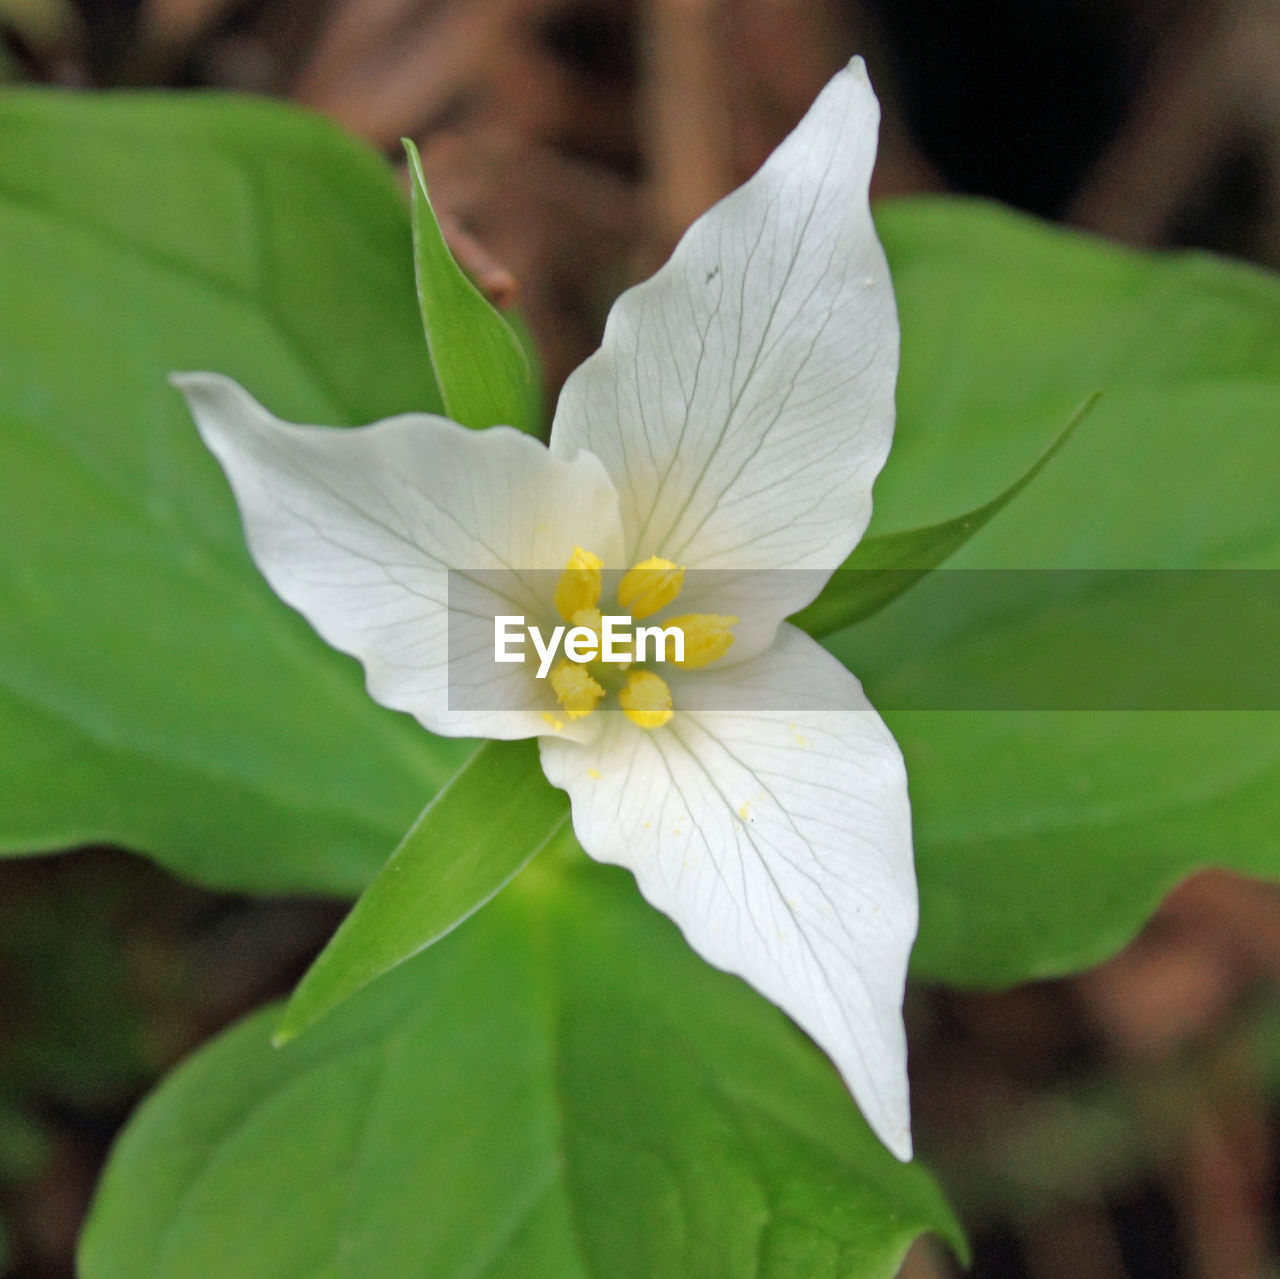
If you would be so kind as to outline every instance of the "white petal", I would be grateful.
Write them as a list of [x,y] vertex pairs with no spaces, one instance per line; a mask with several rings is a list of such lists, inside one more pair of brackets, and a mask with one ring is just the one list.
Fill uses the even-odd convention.
[[[585,447],[602,459],[619,492],[630,561],[657,554],[694,568],[833,570],[857,543],[870,518],[872,484],[888,453],[893,429],[899,330],[888,270],[869,212],[868,190],[880,112],[859,58],[830,82],[800,124],[751,180],[695,222],[658,274],[619,297],[610,314],[601,349],[570,377],[561,396],[551,440],[554,453]],[[773,581],[779,619],[807,602],[823,583],[820,574]],[[712,611],[737,611],[723,598]]]
[[780,710],[682,711],[676,694],[676,714],[667,727],[648,733],[612,712],[599,738],[587,745],[542,739],[542,762],[549,779],[571,795],[574,831],[593,858],[631,868],[645,897],[679,924],[690,944],[712,964],[740,975],[791,1015],[831,1055],[874,1130],[894,1153],[907,1160],[911,1150],[902,1003],[908,956],[916,932],[917,905],[905,771],[899,749],[852,675],[807,636],[784,624],[772,649],[750,662],[697,674],[717,685],[722,704],[730,704],[736,684],[742,706],[759,706],[764,689]]
[[[474,432],[440,417],[408,414],[354,430],[299,426],[276,420],[233,381],[215,374],[177,375],[205,442],[224,467],[239,505],[251,554],[276,593],[303,614],[327,642],[363,662],[371,695],[389,707],[411,713],[430,730],[451,736],[526,737],[550,731],[542,712],[556,710],[547,682],[534,680],[535,663],[500,665],[493,662],[491,622],[481,626],[489,647],[449,666],[449,588],[456,617],[467,607],[478,613],[537,614],[551,573],[530,578],[525,570],[563,569],[577,542],[615,560],[622,553],[616,494],[599,461],[584,452],[571,459],[554,458],[540,442],[507,427]],[[497,682],[491,693],[457,709],[459,672]],[[572,737],[588,737],[597,730],[589,719],[560,730]],[[470,581],[459,570],[480,573]]]

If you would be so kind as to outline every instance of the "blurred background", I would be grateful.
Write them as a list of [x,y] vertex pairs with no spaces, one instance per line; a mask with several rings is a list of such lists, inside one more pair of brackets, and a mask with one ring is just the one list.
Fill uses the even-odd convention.
[[[935,191],[977,194],[1138,246],[1198,246],[1280,268],[1280,0],[367,0],[0,0],[0,82],[96,88],[234,89],[281,96],[328,114],[399,162],[401,136],[417,139],[434,201],[456,253],[495,301],[524,311],[545,360],[548,397],[596,343],[613,296],[658,265],[690,220],[753,171],[845,59],[863,53],[886,112],[874,193],[883,198]],[[1184,884],[1124,954],[1082,977],[992,995],[914,989],[908,1004],[918,1148],[938,1171],[975,1239],[975,1275],[1003,1279],[1233,1279],[1280,1274],[1280,997],[1280,891],[1211,872]],[[140,1097],[178,1058],[241,1013],[287,990],[343,913],[335,904],[229,898],[185,886],[123,851],[86,848],[61,858],[0,862],[0,1277],[70,1279],[78,1227],[111,1139]],[[924,1240],[904,1268],[909,1279],[955,1275],[952,1261]]]

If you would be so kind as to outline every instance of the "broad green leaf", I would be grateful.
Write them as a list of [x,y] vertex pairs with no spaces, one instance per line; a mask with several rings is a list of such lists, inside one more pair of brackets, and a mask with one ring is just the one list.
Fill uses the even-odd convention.
[[417,146],[405,139],[410,172],[415,267],[422,322],[433,368],[448,417],[476,429],[506,423],[536,433],[538,421],[529,363],[519,338],[503,316],[488,302],[453,259],[429,201]]
[[275,1013],[258,1014],[202,1051],[145,1103],[113,1155],[82,1245],[81,1279],[266,1279],[469,1278],[557,1279],[855,1279],[891,1276],[912,1237],[933,1228],[960,1246],[959,1231],[924,1168],[897,1163],[868,1132],[830,1065],[784,1017],[741,983],[696,960],[670,922],[639,900],[629,875],[576,859],[553,867],[545,854],[484,911],[439,944],[355,996],[307,1035],[278,1051],[269,1047]]
[[569,822],[567,796],[547,783],[539,767],[536,741],[486,743],[430,803],[299,985],[288,1005],[276,1036],[278,1044],[294,1038],[363,986],[439,940],[493,896]]
[[825,636],[868,619],[949,559],[1024,490],[1061,449],[1098,400],[1096,393],[1080,406],[1057,437],[1028,470],[998,496],[966,514],[923,528],[864,538],[812,603],[791,618],[792,622],[814,636]]
[[270,592],[249,560],[228,486],[164,375],[172,369],[212,369],[235,376],[276,412],[295,420],[345,424],[441,405],[424,354],[412,282],[408,214],[387,165],[321,120],[279,105],[220,97],[106,96],[12,90],[0,95],[0,457],[5,475],[0,527],[0,850],[22,852],[104,840],[135,847],[211,884],[250,890],[353,891],[364,885],[427,799],[469,753],[465,744],[434,740],[407,718],[380,709],[365,694],[357,665],[330,650]]
[[[878,486],[873,533],[916,526],[940,510],[963,509],[1022,471],[1042,450],[1071,406],[1099,387],[1105,397],[1033,488],[955,555],[950,568],[1280,568],[1280,282],[1266,273],[1203,256],[1138,254],[977,203],[924,201],[881,207],[877,220],[892,264],[904,331],[896,444]],[[919,976],[957,983],[1002,984],[1079,969],[1124,945],[1173,883],[1206,863],[1280,877],[1280,715],[1261,712],[918,711],[885,714],[908,758],[923,910],[914,968]],[[884,706],[940,704],[958,663],[986,661],[993,675],[1053,659],[1052,634],[1033,617],[975,598],[967,612],[935,608],[929,580],[872,619],[827,640]],[[1062,574],[1062,591],[1078,587],[1079,575]]]

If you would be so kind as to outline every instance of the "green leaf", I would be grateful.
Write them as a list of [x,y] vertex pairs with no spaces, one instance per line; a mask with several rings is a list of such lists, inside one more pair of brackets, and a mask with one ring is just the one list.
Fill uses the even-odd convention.
[[487,742],[431,802],[313,965],[290,1000],[275,1039],[281,1045],[301,1033],[360,988],[436,942],[496,894],[569,820],[567,796],[547,783],[539,767],[537,742]]
[[864,538],[814,601],[789,620],[815,637],[827,635],[870,618],[946,561],[1019,495],[1057,454],[1097,402],[1100,394],[1094,393],[1073,414],[1067,424],[1035,463],[1000,495],[968,513],[925,528]]
[[[968,666],[1010,678],[1062,657],[1050,628],[1001,600],[973,598],[965,610],[936,607],[932,585],[952,568],[1280,568],[1280,361],[1280,282],[1266,273],[1203,256],[1139,254],[978,203],[928,200],[879,207],[878,222],[893,268],[904,338],[896,444],[879,483],[873,532],[916,526],[941,509],[963,509],[1027,468],[1071,405],[1099,386],[1105,397],[1032,490],[962,549],[949,566],[874,618],[827,641],[884,706],[945,704],[948,674]],[[998,985],[1076,970],[1113,953],[1133,935],[1168,889],[1195,868],[1211,864],[1280,877],[1280,715],[1265,712],[919,711],[885,713],[907,756],[923,910],[914,971],[933,980]],[[1080,576],[1063,573],[1060,591],[1077,589]]]
[[403,140],[410,167],[414,252],[421,317],[434,372],[448,417],[476,429],[505,423],[536,434],[538,423],[529,364],[519,337],[501,314],[494,309],[456,263],[444,239],[427,194],[419,153],[412,141]]
[[246,554],[233,499],[166,375],[172,369],[212,369],[237,377],[278,414],[300,421],[354,423],[441,404],[425,361],[411,277],[408,214],[387,164],[321,120],[279,105],[216,96],[72,95],[28,90],[0,93],[0,443],[5,489],[0,524],[0,850],[17,853],[92,841],[120,842],[213,885],[255,890],[358,891],[425,803],[470,752],[466,744],[440,741],[368,699],[356,663],[329,650],[266,586]]
[[897,1163],[867,1130],[829,1063],[782,1015],[742,984],[697,960],[669,921],[643,904],[629,875],[575,858],[566,866],[549,866],[550,849],[490,906],[438,945],[351,999],[315,1030],[279,1051],[268,1046],[275,1013],[260,1013],[203,1050],[143,1106],[112,1157],[82,1245],[81,1279],[276,1279],[285,1274],[331,1279],[489,1276],[516,1279],[748,1279],[855,1279],[892,1275],[912,1238],[932,1228],[962,1247],[958,1229],[925,1169]]

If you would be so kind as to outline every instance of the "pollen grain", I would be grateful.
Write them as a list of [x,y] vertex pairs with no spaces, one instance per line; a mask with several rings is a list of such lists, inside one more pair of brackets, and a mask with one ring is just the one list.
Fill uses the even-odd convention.
[[624,574],[618,586],[617,595],[619,604],[638,620],[651,616],[670,603],[678,596],[683,584],[685,569],[661,557],[653,556],[636,564]]
[[640,727],[651,730],[659,728],[671,720],[674,713],[671,692],[665,681],[652,671],[639,670],[629,673],[626,685],[619,693],[619,703],[629,719]]
[[566,659],[561,660],[550,674],[550,681],[559,703],[564,709],[571,721],[590,714],[605,694],[605,690],[583,667]]

